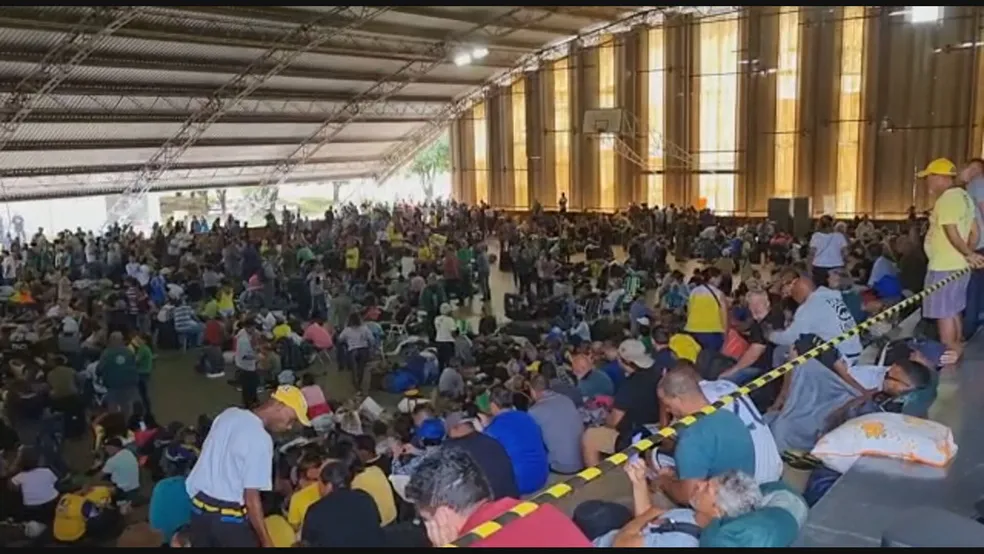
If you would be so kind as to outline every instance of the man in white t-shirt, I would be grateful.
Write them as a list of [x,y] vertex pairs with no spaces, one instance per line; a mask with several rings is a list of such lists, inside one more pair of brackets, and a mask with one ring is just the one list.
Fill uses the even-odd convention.
[[189,529],[190,541],[193,546],[203,548],[273,546],[272,541],[266,529],[260,492],[272,490],[273,458],[273,443],[270,433],[282,433],[288,431],[296,421],[308,427],[307,404],[300,390],[292,386],[281,386],[273,392],[268,400],[253,410],[231,407],[219,414],[213,423],[203,445],[201,455],[186,480],[186,490],[192,501],[192,512]]

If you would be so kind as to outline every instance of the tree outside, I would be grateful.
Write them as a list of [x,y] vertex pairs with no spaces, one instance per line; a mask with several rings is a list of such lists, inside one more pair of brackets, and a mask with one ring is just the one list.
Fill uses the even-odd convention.
[[407,172],[411,175],[417,177],[421,183],[426,201],[432,201],[434,194],[434,183],[438,175],[448,172],[451,167],[449,137],[445,132],[434,142],[417,154],[408,167]]

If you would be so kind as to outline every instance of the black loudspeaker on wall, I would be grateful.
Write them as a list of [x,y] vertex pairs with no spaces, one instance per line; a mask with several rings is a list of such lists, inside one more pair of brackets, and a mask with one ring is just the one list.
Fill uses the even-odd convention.
[[797,237],[802,237],[808,234],[812,229],[812,222],[811,199],[808,197],[797,197],[792,200],[792,219],[793,235]]
[[791,203],[789,198],[770,198],[768,201],[768,216],[769,220],[775,223],[777,231],[782,231],[788,233],[792,233]]

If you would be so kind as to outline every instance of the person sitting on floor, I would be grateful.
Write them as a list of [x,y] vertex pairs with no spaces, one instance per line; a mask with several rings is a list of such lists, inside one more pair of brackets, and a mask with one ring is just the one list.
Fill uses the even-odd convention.
[[499,441],[506,450],[513,468],[520,494],[529,494],[538,490],[546,484],[549,473],[548,455],[545,447],[542,433],[535,419],[528,414],[514,408],[514,393],[503,386],[496,386],[490,390],[490,405],[491,417],[485,426],[484,432]]
[[[494,500],[489,484],[474,458],[466,451],[452,447],[442,449],[425,457],[414,472],[405,490],[407,500],[416,506],[427,530],[428,537],[434,546],[442,546],[452,542],[479,525],[503,514],[520,504],[520,500],[513,498]],[[547,503],[526,517],[515,520],[495,534],[471,544],[476,547],[559,547],[580,548],[592,546],[578,528],[557,508]]]

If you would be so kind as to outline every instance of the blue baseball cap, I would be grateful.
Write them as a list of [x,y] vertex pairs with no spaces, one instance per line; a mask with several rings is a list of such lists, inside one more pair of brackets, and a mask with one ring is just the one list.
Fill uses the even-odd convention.
[[417,429],[415,435],[419,440],[442,441],[445,436],[445,426],[443,421],[438,418],[430,418],[423,421]]

